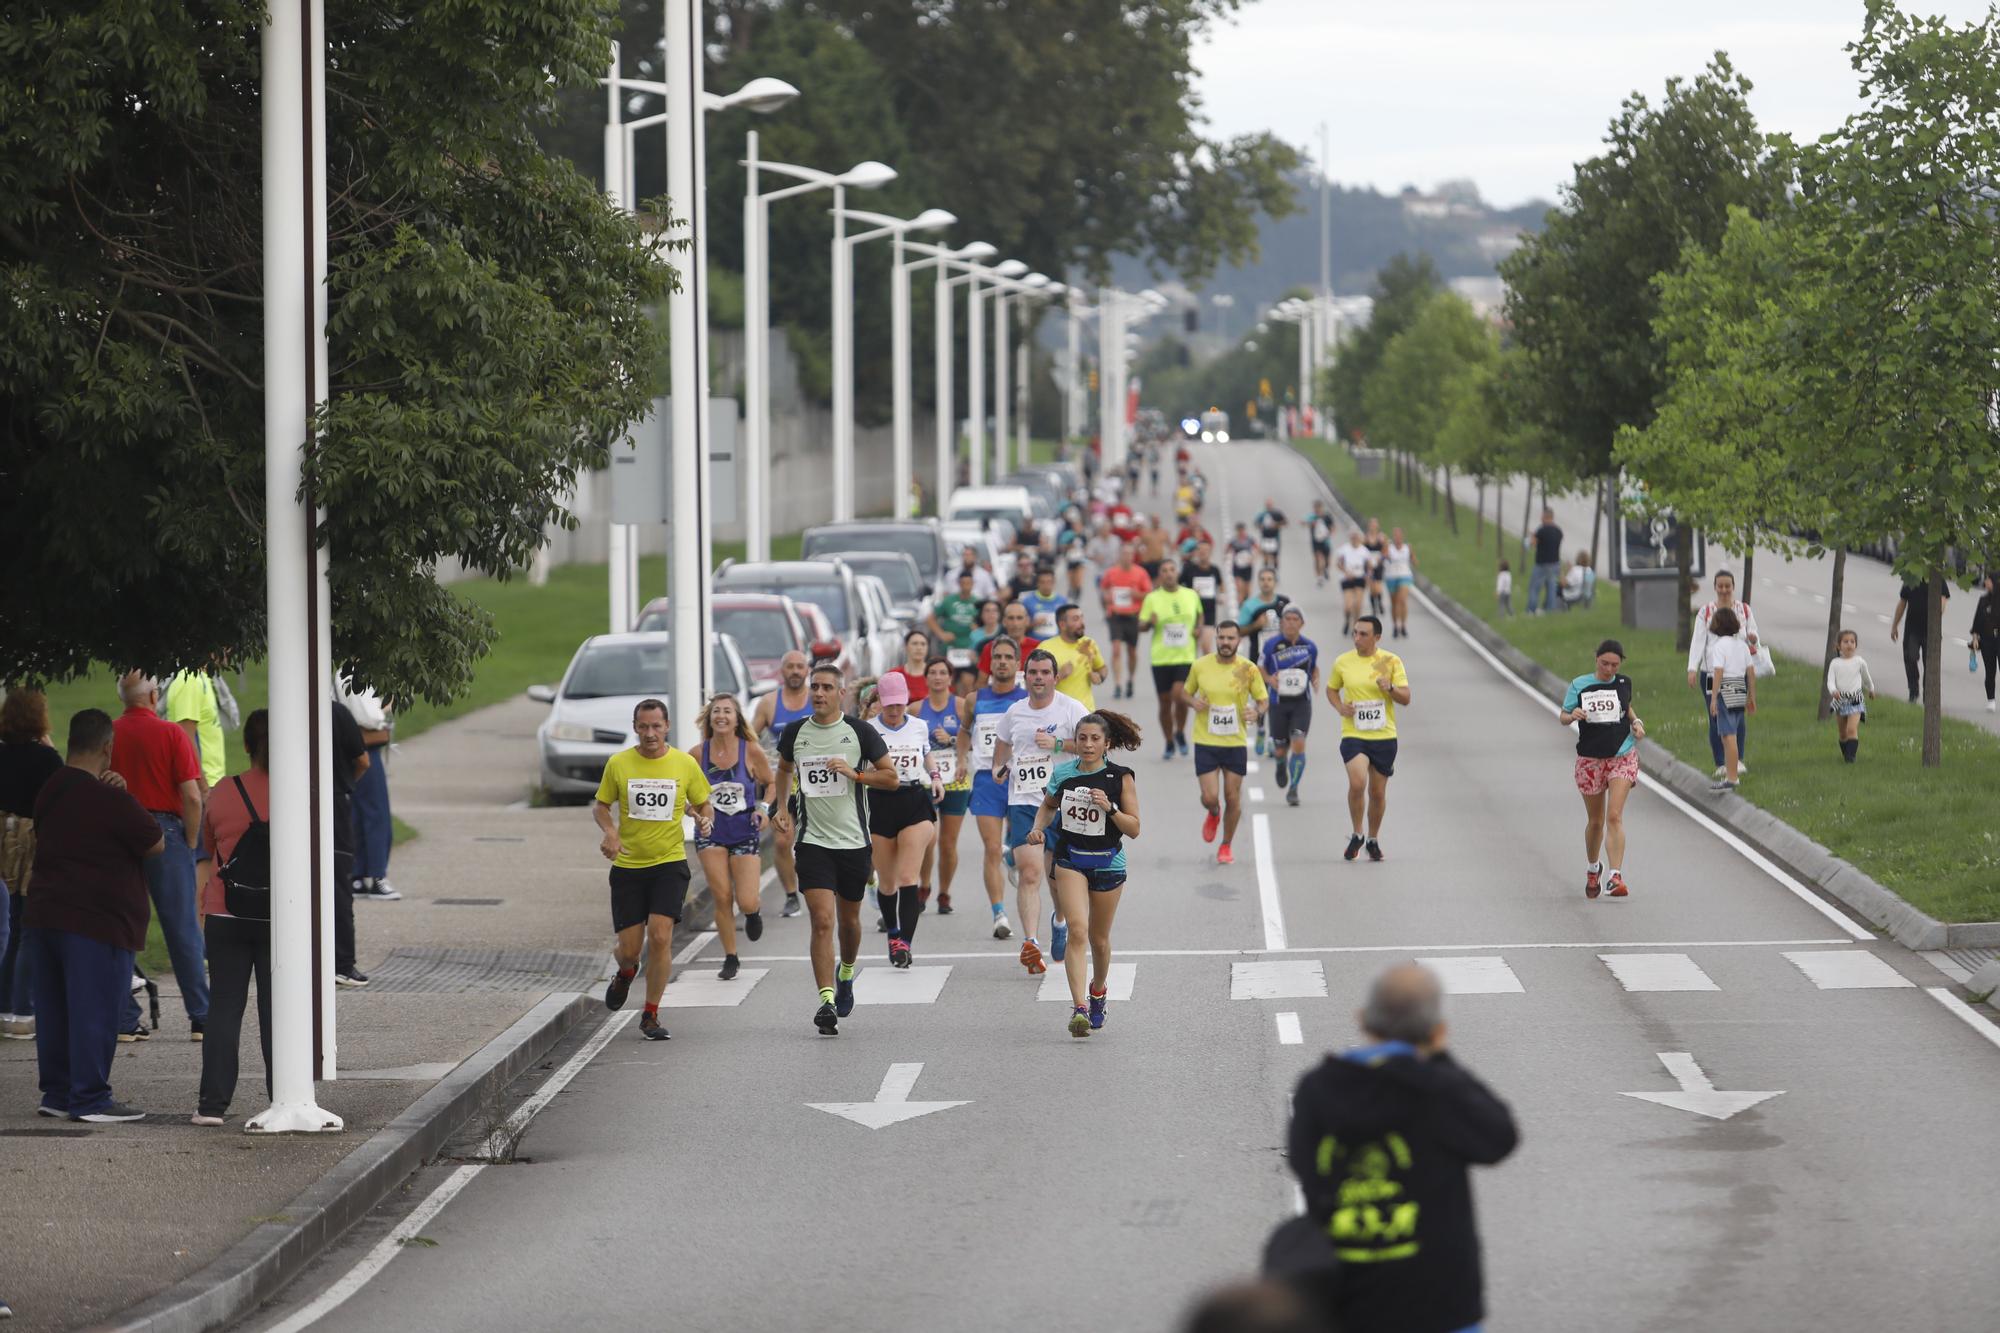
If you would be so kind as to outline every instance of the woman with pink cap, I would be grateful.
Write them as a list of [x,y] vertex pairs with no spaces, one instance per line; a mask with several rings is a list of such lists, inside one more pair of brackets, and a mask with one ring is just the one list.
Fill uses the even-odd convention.
[[923,859],[936,833],[936,803],[943,795],[926,722],[911,713],[909,684],[900,672],[890,672],[876,683],[880,712],[868,722],[882,737],[900,780],[894,791],[871,791],[868,798],[869,822],[882,916],[889,933],[888,957],[893,966],[907,969],[912,963],[911,942],[923,905],[921,890]]

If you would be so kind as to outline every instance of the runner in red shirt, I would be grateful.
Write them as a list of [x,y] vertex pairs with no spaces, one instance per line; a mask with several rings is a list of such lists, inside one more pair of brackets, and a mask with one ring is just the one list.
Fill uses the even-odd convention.
[[[1002,611],[1002,636],[1014,641],[1023,660],[1038,646],[1039,641],[1028,635],[1029,615],[1026,606],[1017,600],[1008,603]],[[990,677],[992,644],[998,640],[989,640],[982,648],[978,659],[980,684],[984,685]]]
[[1111,669],[1115,698],[1131,698],[1137,663],[1139,633],[1138,614],[1143,599],[1152,589],[1152,581],[1146,571],[1137,564],[1135,547],[1128,543],[1121,546],[1117,563],[1103,573],[1099,579],[1111,648]]

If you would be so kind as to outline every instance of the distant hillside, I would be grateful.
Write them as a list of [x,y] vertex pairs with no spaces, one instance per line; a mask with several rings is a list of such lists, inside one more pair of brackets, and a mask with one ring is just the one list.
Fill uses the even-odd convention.
[[[1470,182],[1448,182],[1427,193],[1409,189],[1399,196],[1335,185],[1330,190],[1334,292],[1360,295],[1371,289],[1374,272],[1398,252],[1428,253],[1446,279],[1492,277],[1498,260],[1513,247],[1520,232],[1539,230],[1548,205],[1537,202],[1504,212],[1485,205]],[[1220,270],[1193,293],[1201,299],[1200,334],[1217,333],[1219,317],[1231,338],[1242,333],[1252,317],[1294,287],[1318,286],[1320,238],[1317,180],[1308,176],[1299,180],[1301,212],[1278,221],[1263,220],[1258,263]],[[1115,268],[1117,283],[1129,289],[1180,284],[1176,275],[1153,275],[1136,259],[1121,259]],[[1234,307],[1218,311],[1207,299],[1218,292],[1234,297]]]

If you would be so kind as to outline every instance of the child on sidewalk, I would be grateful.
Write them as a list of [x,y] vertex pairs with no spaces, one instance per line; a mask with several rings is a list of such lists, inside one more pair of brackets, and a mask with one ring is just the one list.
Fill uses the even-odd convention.
[[1511,606],[1512,577],[1508,560],[1503,559],[1499,561],[1495,589],[1498,611],[1504,617],[1511,617],[1513,613]]
[[1738,634],[1742,626],[1733,608],[1718,606],[1710,616],[1709,629],[1713,639],[1708,650],[1708,662],[1712,670],[1710,709],[1724,752],[1724,774],[1712,787],[1717,792],[1734,791],[1740,783],[1740,742],[1748,715],[1756,711],[1755,681],[1756,671],[1751,649]]
[[1839,747],[1846,763],[1855,763],[1858,751],[1858,729],[1866,714],[1866,699],[1874,697],[1876,692],[1867,663],[1858,655],[1858,635],[1854,630],[1842,629],[1837,638],[1838,656],[1829,662],[1825,686],[1838,724]]

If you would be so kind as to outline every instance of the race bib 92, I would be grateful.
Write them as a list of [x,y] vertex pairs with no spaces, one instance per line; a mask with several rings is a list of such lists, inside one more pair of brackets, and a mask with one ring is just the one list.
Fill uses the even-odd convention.
[[799,781],[802,794],[812,797],[836,797],[848,795],[851,789],[849,778],[832,767],[837,758],[833,756],[808,756],[799,761]]
[[633,778],[626,781],[626,814],[632,819],[653,822],[671,821],[676,817],[675,810],[678,798],[678,780],[669,778]]
[[1303,668],[1284,668],[1277,673],[1279,693],[1286,697],[1296,697],[1306,693],[1309,683],[1309,673]]

